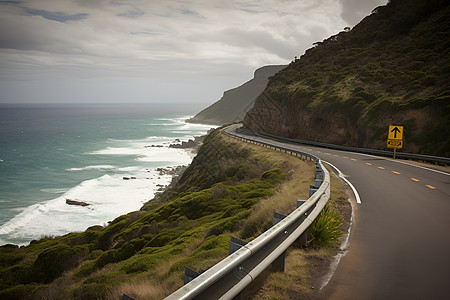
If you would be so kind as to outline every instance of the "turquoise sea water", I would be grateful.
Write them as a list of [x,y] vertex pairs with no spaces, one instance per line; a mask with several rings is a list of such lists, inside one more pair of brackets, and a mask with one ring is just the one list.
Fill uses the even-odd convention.
[[[74,231],[82,231],[90,226],[98,224],[103,225],[120,215],[140,208],[143,203],[153,198],[154,194],[161,185],[167,185],[172,177],[168,175],[160,175],[156,168],[190,164],[192,157],[186,150],[167,147],[177,139],[186,141],[194,136],[205,134],[212,126],[184,123],[186,119],[202,108],[191,105],[118,105],[0,105],[0,245],[8,243],[25,244],[44,235],[59,235]],[[67,205],[66,199],[90,203],[86,207]],[[132,180],[124,180],[123,177],[137,177]]]

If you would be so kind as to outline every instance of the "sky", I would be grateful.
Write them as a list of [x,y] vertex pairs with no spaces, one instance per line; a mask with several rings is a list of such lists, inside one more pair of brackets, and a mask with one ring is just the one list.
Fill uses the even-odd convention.
[[238,86],[251,79],[255,70],[265,65],[289,64],[295,56],[300,56],[316,42],[342,31],[344,27],[353,27],[376,7],[387,4],[387,0],[40,0],[0,1],[0,103],[198,103],[208,105],[220,99],[224,91]]

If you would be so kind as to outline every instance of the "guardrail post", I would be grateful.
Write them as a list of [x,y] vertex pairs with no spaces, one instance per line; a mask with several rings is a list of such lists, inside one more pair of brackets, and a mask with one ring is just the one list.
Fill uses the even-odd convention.
[[136,300],[130,296],[129,296],[125,294],[124,294],[118,299],[123,300]]
[[[285,271],[286,263],[286,251],[284,251],[280,256],[273,261],[271,265],[273,270],[276,271],[283,272]],[[276,212],[274,212],[273,226],[274,225],[275,225],[285,218],[287,216],[286,215]]]
[[243,246],[247,244],[248,243],[244,241],[239,239],[232,236],[231,236],[230,240],[229,251],[229,255],[230,255],[239,249]]
[[286,251],[284,251],[281,255],[272,262],[271,267],[272,265],[272,270],[276,271],[283,272],[285,271],[286,261]]
[[274,225],[276,224],[286,217],[286,215],[276,212],[274,212],[273,226]]
[[185,284],[186,284],[191,281],[195,278],[199,276],[201,274],[194,270],[186,266],[185,266],[184,283]]
[[309,197],[311,197],[318,189],[318,187],[310,185],[309,193]]
[[[296,242],[297,247],[302,248],[308,247],[307,246],[307,231],[306,231],[300,235]],[[299,207],[307,201],[308,200],[297,200],[297,208]],[[304,215],[302,217],[302,222],[308,216]]]

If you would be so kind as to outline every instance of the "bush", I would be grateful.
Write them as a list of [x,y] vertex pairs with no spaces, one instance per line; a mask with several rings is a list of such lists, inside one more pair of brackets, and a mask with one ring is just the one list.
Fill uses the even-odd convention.
[[278,183],[286,178],[286,173],[284,173],[281,169],[277,168],[276,168],[265,172],[261,177],[261,180],[270,182],[270,183],[274,184]]
[[333,208],[328,204],[327,204],[319,215],[311,225],[308,230],[308,244],[315,248],[326,247],[330,247],[335,246],[338,242],[343,233],[340,228],[342,222],[342,218],[338,211]]
[[18,299],[31,299],[31,296],[33,292],[37,289],[37,287],[33,285],[19,285],[11,288],[0,291],[0,299],[9,300],[9,299],[13,300]]
[[89,250],[87,246],[79,246],[73,247],[63,244],[59,244],[41,252],[33,265],[33,270],[35,274],[35,278],[38,282],[42,282],[46,283],[50,282],[62,274],[63,272],[73,268],[77,265],[82,257],[88,254]]

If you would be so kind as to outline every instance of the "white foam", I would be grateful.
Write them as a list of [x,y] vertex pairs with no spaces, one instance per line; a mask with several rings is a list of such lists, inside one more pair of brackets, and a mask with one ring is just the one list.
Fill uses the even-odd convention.
[[59,194],[67,192],[70,189],[68,188],[46,188],[39,190],[43,192],[50,193]]
[[[151,168],[132,175],[137,179],[123,180],[124,175],[104,175],[98,178],[84,181],[79,185],[71,189],[61,196],[26,208],[15,217],[0,227],[0,240],[2,244],[20,240],[29,241],[39,238],[44,235],[61,235],[75,231],[83,231],[90,226],[97,224],[102,225],[123,214],[140,209],[144,203],[152,199],[159,188],[170,183],[172,175],[162,175],[157,171]],[[85,202],[91,204],[85,207],[66,204],[66,199]]]
[[[55,198],[27,207],[17,209],[14,218],[0,226],[0,244],[11,243],[25,244],[44,235],[61,235],[75,231],[83,231],[89,227],[97,224],[103,225],[121,215],[141,208],[144,203],[152,199],[159,188],[170,183],[172,175],[161,175],[155,168],[190,164],[193,158],[188,151],[168,147],[177,140],[184,141],[192,139],[194,135],[203,134],[213,126],[190,124],[186,125],[185,121],[187,117],[160,119],[164,123],[170,124],[167,131],[175,130],[180,133],[173,137],[149,136],[142,139],[126,140],[108,139],[104,148],[87,154],[110,156],[114,159],[120,155],[130,155],[136,164],[115,166],[106,164],[75,166],[66,170],[73,172],[88,170],[106,171],[109,173],[99,177],[84,181],[72,188],[45,188],[40,190],[48,193],[63,194]],[[85,202],[91,204],[88,206],[66,205],[66,199]],[[123,180],[124,176],[131,179]]]
[[110,165],[94,165],[90,166],[86,166],[81,168],[72,168],[66,169],[69,171],[75,171],[92,170],[101,170],[114,169],[117,167]]

